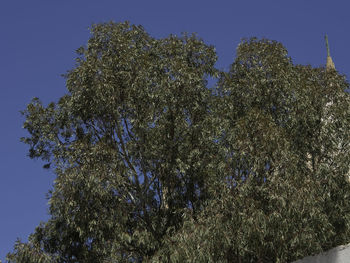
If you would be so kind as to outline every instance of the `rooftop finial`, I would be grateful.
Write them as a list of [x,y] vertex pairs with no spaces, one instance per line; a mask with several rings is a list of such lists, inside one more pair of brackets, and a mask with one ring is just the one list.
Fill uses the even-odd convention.
[[325,37],[327,51],[327,56],[330,57],[330,53],[328,40],[328,36],[326,34]]
[[329,36],[325,35],[326,46],[327,50],[327,57],[326,70],[335,70],[335,66],[330,55],[330,51],[328,41],[328,37]]

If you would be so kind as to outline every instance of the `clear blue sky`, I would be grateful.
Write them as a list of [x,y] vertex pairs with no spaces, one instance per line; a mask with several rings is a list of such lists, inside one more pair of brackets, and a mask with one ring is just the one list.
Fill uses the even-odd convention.
[[26,241],[28,236],[40,222],[48,219],[46,194],[51,187],[54,179],[54,174],[42,168],[43,162],[31,160],[27,157],[28,147],[18,140],[27,133],[21,128],[24,120],[19,112],[29,103],[32,97],[38,97],[46,104],[56,100],[66,93],[65,82],[61,75],[74,66],[75,50],[86,43],[89,37],[89,28],[92,23],[112,21],[119,22],[127,20],[134,24],[141,24],[153,37],[165,37],[172,33],[178,35],[182,32],[196,32],[205,42],[215,46],[219,57],[217,65],[220,69],[226,69],[233,60],[236,48],[241,38],[254,36],[264,37],[282,42],[288,50],[294,63],[318,66],[326,63],[326,52],[323,34],[328,33],[332,57],[337,69],[348,76],[350,72],[350,18],[349,13],[350,5],[348,0],[339,1],[307,0],[280,1],[276,0],[232,0],[228,1],[214,0],[139,1],[127,0],[122,1],[112,0],[41,0],[0,0],[0,74],[1,78],[0,109],[1,124],[0,135],[1,144],[0,157],[1,170],[0,175],[0,259],[4,259],[7,252],[11,251],[17,236]]

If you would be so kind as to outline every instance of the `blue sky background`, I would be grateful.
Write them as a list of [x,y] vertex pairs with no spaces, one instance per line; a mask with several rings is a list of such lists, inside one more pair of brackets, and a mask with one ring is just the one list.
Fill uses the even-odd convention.
[[52,172],[42,169],[43,162],[29,159],[27,155],[28,147],[19,141],[20,137],[27,136],[22,126],[24,120],[19,111],[24,109],[33,97],[39,97],[45,104],[54,101],[66,93],[65,82],[61,75],[74,66],[76,57],[75,50],[82,45],[86,44],[90,34],[88,28],[94,23],[113,21],[120,22],[127,20],[134,24],[140,24],[153,36],[158,38],[183,32],[196,32],[207,43],[215,46],[219,57],[217,68],[227,70],[234,58],[237,45],[243,37],[264,37],[282,42],[287,49],[294,63],[316,66],[325,65],[326,53],[324,34],[328,33],[332,57],[338,71],[348,76],[350,72],[350,28],[349,1],[297,0],[290,1],[266,0],[242,0],[220,1],[197,0],[155,1],[113,0],[45,0],[0,0],[0,115],[1,121],[0,138],[1,142],[0,159],[1,168],[0,175],[0,259],[4,260],[6,253],[11,251],[17,236],[24,241],[40,222],[48,219],[48,207],[45,195],[51,187],[55,177]]

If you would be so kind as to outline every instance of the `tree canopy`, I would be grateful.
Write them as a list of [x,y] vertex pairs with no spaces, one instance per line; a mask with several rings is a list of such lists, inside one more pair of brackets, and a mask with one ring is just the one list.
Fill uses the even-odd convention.
[[[111,22],[93,25],[88,43],[77,50],[76,66],[65,75],[68,93],[56,101],[45,106],[35,97],[23,112],[25,118],[24,127],[30,134],[21,140],[29,146],[29,157],[45,160],[44,168],[52,169],[56,176],[53,188],[48,195],[51,218],[46,222],[40,223],[27,242],[16,241],[13,252],[8,254],[8,262],[235,262],[288,262],[350,242],[350,185],[349,181],[350,101],[346,90],[349,86],[345,77],[332,68],[294,65],[283,45],[275,41],[254,38],[242,40],[228,72],[215,68],[217,57],[214,47],[206,44],[194,34],[173,35],[160,39],[153,38],[140,26]],[[207,84],[210,77],[217,83],[211,87]]]

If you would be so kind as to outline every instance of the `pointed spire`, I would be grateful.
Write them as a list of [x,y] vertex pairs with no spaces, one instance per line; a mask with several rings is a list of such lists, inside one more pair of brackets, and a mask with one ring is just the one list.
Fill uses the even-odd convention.
[[335,70],[335,66],[330,55],[330,51],[328,41],[328,37],[329,36],[325,35],[326,46],[327,50],[327,56],[326,71]]

